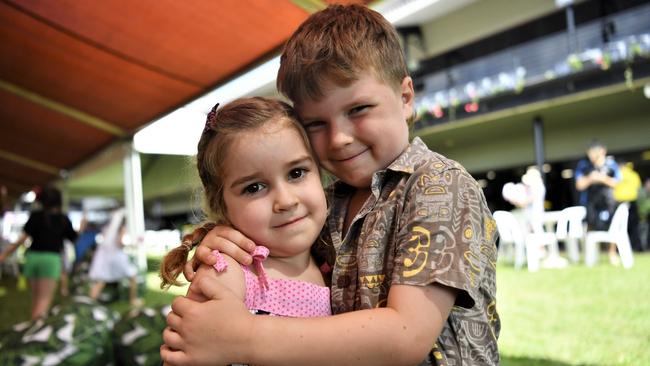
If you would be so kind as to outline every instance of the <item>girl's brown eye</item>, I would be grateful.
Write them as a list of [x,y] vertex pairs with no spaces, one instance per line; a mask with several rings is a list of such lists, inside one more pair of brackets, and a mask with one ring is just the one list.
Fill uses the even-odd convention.
[[246,186],[243,191],[246,194],[253,194],[258,192],[264,188],[262,184],[260,183],[254,183]]
[[301,178],[306,175],[307,171],[307,169],[303,168],[294,168],[296,169],[292,169],[289,173],[289,178],[293,180]]

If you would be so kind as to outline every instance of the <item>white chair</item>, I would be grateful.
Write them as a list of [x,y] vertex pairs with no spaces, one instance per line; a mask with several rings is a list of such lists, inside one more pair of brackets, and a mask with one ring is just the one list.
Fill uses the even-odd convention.
[[528,270],[532,272],[539,270],[542,251],[542,245],[547,245],[552,249],[557,247],[557,240],[554,233],[533,233],[524,231],[522,225],[512,213],[507,211],[496,211],[492,214],[496,222],[500,238],[500,253],[504,253],[511,244],[514,248],[514,265],[517,270],[522,267],[525,258],[527,264]]
[[563,209],[560,213],[557,223],[556,230],[556,237],[557,239],[565,242],[567,253],[571,262],[576,263],[580,261],[580,250],[579,243],[580,241],[584,243],[585,232],[583,222],[586,216],[586,208],[583,206],[572,206]]
[[523,231],[518,221],[512,213],[505,211],[494,211],[493,216],[496,222],[500,240],[499,249],[499,258],[510,257],[510,252],[514,252],[514,265],[515,269],[520,269],[525,260],[525,239]]
[[631,246],[627,231],[628,212],[629,208],[628,203],[620,203],[614,214],[608,231],[588,231],[586,235],[585,254],[585,262],[587,266],[594,266],[597,262],[599,254],[598,243],[615,243],[619,253],[622,264],[624,268],[632,268],[634,261]]

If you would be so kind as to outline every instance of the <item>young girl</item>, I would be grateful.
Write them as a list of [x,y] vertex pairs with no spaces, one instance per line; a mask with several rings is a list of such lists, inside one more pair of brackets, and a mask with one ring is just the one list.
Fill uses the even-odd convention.
[[90,289],[90,297],[94,299],[98,298],[107,283],[116,282],[126,278],[129,278],[129,299],[131,306],[141,306],[143,303],[142,299],[138,298],[137,289],[137,268],[129,259],[127,254],[123,251],[125,229],[125,209],[121,208],[112,212],[110,220],[102,230],[103,240],[98,246],[93,256],[88,276],[93,283]]
[[[241,266],[231,258],[215,252],[219,262],[213,268],[203,265],[196,275],[213,277],[225,284],[241,299],[251,312],[292,317],[330,316],[329,289],[325,284],[321,273],[310,254],[310,248],[320,233],[326,217],[326,202],[316,161],[312,155],[310,145],[291,107],[280,101],[256,97],[236,100],[218,109],[216,105],[208,115],[206,125],[198,144],[197,167],[206,196],[210,222],[184,239],[181,245],[166,255],[161,266],[162,287],[178,283],[176,279],[186,262],[188,253],[216,223],[232,225],[257,243],[252,267]],[[203,300],[203,295],[190,286],[188,297]]]

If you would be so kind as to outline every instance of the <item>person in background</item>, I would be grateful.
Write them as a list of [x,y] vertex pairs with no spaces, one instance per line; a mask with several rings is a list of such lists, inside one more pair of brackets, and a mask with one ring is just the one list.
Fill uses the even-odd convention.
[[0,256],[0,262],[2,262],[21,245],[25,243],[27,239],[31,238],[32,242],[25,255],[25,263],[23,274],[29,281],[32,296],[31,317],[33,319],[45,316],[51,305],[62,270],[62,261],[61,254],[64,238],[74,242],[77,236],[68,217],[61,210],[62,200],[61,193],[55,186],[45,186],[37,195],[37,201],[41,203],[42,208],[31,213],[23,229],[23,233],[16,242],[8,247]]
[[[613,196],[613,189],[621,179],[621,174],[618,165],[612,157],[608,157],[606,146],[598,140],[593,140],[587,148],[587,157],[578,161],[575,172],[575,186],[579,194],[579,204],[586,207],[587,211],[587,220],[588,230],[607,231],[617,204]],[[616,247],[614,243],[610,244],[609,253],[610,262],[615,265],[620,262],[616,251]]]
[[[545,200],[546,190],[544,182],[541,174],[537,167],[531,165],[521,179],[521,183],[514,184],[510,182],[504,185],[502,192],[504,199],[523,211],[523,216],[526,226],[527,232],[532,233],[541,234],[545,232],[544,225]],[[540,242],[540,258],[544,258],[541,265],[546,268],[563,268],[568,265],[568,261],[564,258],[560,257],[559,252],[556,247],[551,247],[549,251],[545,250],[543,245]]]
[[543,225],[544,204],[546,189],[542,177],[539,171],[536,167],[529,167],[521,179],[521,183],[506,183],[502,190],[502,194],[505,199],[516,207],[524,210],[524,215],[528,231],[539,233],[544,232]]
[[617,203],[628,203],[629,207],[628,224],[627,228],[631,246],[634,251],[642,251],[641,241],[639,234],[639,217],[637,201],[642,185],[640,176],[634,169],[633,163],[619,160],[621,179],[614,188],[613,195]]
[[102,240],[98,245],[92,260],[89,273],[89,278],[93,283],[90,290],[90,298],[97,299],[107,283],[120,281],[125,278],[129,278],[129,301],[132,306],[138,306],[142,305],[142,300],[138,298],[137,289],[137,269],[123,250],[124,243],[125,219],[125,210],[122,208],[114,211],[109,222],[102,231]]

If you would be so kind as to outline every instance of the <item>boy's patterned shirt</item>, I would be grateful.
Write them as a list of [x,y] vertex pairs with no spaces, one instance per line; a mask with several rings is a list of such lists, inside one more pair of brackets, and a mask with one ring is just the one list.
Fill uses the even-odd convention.
[[418,137],[387,169],[374,174],[371,188],[372,194],[352,221],[346,237],[342,238],[342,228],[352,188],[339,181],[330,187],[331,211],[319,243],[314,248],[314,254],[319,260],[328,262],[323,268],[333,268],[331,283],[332,308],[333,314],[385,306],[389,289],[392,284],[423,286],[436,282],[461,291],[440,335],[423,365],[493,365],[499,363],[497,340],[500,328],[495,299],[496,227],[480,187],[461,165],[430,150]]

